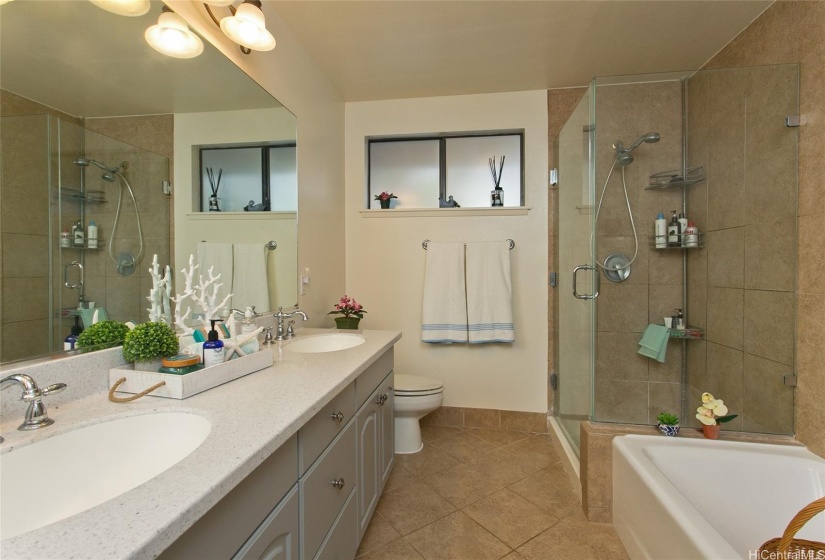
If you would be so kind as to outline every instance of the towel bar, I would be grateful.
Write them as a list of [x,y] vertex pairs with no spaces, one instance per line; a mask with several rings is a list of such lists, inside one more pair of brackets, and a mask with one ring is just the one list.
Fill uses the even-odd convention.
[[[277,249],[277,242],[273,240],[270,241],[266,243],[266,248],[270,250],[274,250]],[[207,241],[206,240],[202,240],[202,242],[206,243]]]
[[[429,241],[431,241],[429,239],[425,239],[422,243],[422,248],[427,251]],[[515,244],[514,240],[510,239],[506,239],[509,243],[509,248],[510,250],[514,249],[515,245]]]

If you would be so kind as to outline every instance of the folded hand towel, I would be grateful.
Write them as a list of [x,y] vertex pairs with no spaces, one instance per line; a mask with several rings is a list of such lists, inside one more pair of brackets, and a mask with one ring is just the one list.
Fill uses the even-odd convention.
[[243,311],[249,306],[255,306],[258,311],[270,310],[267,274],[267,250],[264,243],[235,243],[234,248],[234,271],[232,285],[233,294],[232,307]]
[[430,241],[427,247],[426,267],[423,297],[422,328],[422,341],[429,343],[468,342],[465,284],[464,243],[444,243]]
[[[221,302],[228,294],[232,293],[233,285],[233,248],[232,244],[224,243],[210,243],[202,241],[198,243],[196,256],[199,267],[194,279],[194,283],[197,284],[198,276],[202,275],[204,279],[209,279],[209,269],[212,268],[214,276],[220,275],[220,279],[216,282],[220,285],[217,296],[216,301]],[[227,307],[237,307],[230,302],[227,302]]]
[[650,358],[655,359],[660,362],[664,362],[669,338],[669,329],[663,325],[649,324],[643,334],[639,344],[640,348],[638,353]]
[[509,241],[497,241],[495,242],[477,242],[467,243],[466,251],[467,269],[467,306],[469,337],[469,343],[514,342],[512,299],[512,289],[510,269]]

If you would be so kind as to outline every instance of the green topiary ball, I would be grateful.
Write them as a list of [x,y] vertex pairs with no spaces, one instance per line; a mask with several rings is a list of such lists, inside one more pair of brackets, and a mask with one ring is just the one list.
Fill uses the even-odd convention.
[[107,344],[113,346],[122,344],[129,329],[125,324],[116,321],[108,320],[96,323],[90,326],[86,329],[78,336],[76,346],[79,347],[89,347]]
[[176,355],[179,347],[179,341],[174,331],[164,323],[152,322],[146,322],[138,325],[126,334],[123,346],[123,355],[126,360],[131,362],[140,361],[148,361]]

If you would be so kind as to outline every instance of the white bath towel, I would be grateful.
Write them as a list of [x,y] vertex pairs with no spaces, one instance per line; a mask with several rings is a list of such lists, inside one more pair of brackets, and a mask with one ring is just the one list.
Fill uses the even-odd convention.
[[511,275],[510,270],[510,254],[508,241],[466,243],[467,285],[467,304],[469,339],[470,343],[514,342]]
[[232,302],[234,307],[244,311],[248,306],[255,306],[259,312],[270,310],[267,274],[267,250],[264,243],[235,243],[234,248],[234,262],[233,295]]
[[468,341],[465,283],[464,248],[463,243],[429,242],[427,248],[425,279],[423,297],[422,328],[422,341],[429,343],[464,343]]
[[[209,268],[212,267],[214,276],[220,274],[220,278],[217,283],[221,284],[216,301],[219,303],[229,294],[233,292],[233,248],[232,244],[226,243],[212,243],[203,241],[198,243],[196,257],[199,268],[192,283],[197,284],[198,276],[202,275],[204,279],[209,279]],[[227,307],[234,307],[231,302],[227,302]]]

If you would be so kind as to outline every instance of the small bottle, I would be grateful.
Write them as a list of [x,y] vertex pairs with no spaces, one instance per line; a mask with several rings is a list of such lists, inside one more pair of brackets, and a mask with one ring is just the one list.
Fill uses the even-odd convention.
[[491,193],[491,207],[503,207],[503,189],[497,186]]
[[681,247],[681,225],[678,219],[676,211],[672,211],[672,218],[667,229],[667,247]]
[[655,222],[655,228],[654,232],[655,242],[655,247],[659,249],[667,247],[667,222],[662,212],[659,212]]
[[684,213],[679,213],[678,220],[680,224],[680,235],[681,233],[680,242],[681,246],[685,246],[684,234],[688,224],[688,220],[686,218]]
[[254,314],[251,307],[247,307],[245,313],[244,318],[241,322],[240,330],[240,334],[248,334],[256,330],[257,326],[253,320]]
[[73,245],[76,247],[84,245],[84,229],[81,221],[80,220],[73,226]]
[[224,343],[219,338],[217,330],[215,328],[215,323],[221,320],[212,319],[211,322],[211,329],[208,334],[208,340],[203,345],[203,360],[202,360],[204,367],[208,367],[220,364],[224,362]]
[[685,247],[694,248],[699,246],[699,231],[696,227],[693,221],[689,221],[686,229],[685,229],[683,238]]
[[87,244],[88,248],[98,248],[98,228],[94,220],[90,220],[87,230]]
[[682,309],[676,309],[677,314],[673,317],[672,324],[674,329],[681,330],[685,330],[686,326],[686,321]]
[[73,242],[71,233],[66,229],[61,232],[60,239],[60,247],[65,248],[70,248]]
[[82,332],[83,328],[78,324],[78,319],[76,316],[75,321],[75,325],[72,326],[70,334],[64,339],[64,350],[73,350],[76,348],[76,344],[78,336]]

